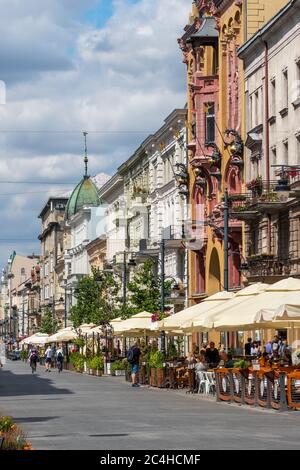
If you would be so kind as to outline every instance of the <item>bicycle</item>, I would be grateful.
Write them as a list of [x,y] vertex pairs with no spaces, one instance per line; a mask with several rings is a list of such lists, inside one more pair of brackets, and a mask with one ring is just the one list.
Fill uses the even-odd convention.
[[62,372],[63,368],[63,362],[61,361],[57,361],[57,368],[59,373]]
[[30,362],[30,366],[32,370],[32,375],[35,371],[36,372],[37,365],[37,361],[35,360],[31,360]]

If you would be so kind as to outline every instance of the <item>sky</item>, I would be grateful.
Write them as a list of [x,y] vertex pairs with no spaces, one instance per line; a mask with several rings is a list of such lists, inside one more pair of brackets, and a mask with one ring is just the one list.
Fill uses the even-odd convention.
[[182,35],[191,6],[190,0],[27,0],[0,0],[0,202],[0,266],[4,266],[13,249],[22,254],[39,253],[40,222],[38,215],[50,194],[62,194],[80,180],[83,173],[83,130],[88,130],[89,171],[91,175],[102,172],[113,175],[119,165],[127,159],[145,138],[161,126],[165,117],[175,108],[184,107],[186,100],[185,67],[176,39]]

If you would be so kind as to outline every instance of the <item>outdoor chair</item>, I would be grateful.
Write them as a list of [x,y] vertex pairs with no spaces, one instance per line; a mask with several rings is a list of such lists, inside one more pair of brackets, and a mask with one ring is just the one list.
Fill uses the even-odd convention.
[[207,393],[207,380],[205,374],[205,372],[201,371],[199,371],[195,374],[197,375],[198,385],[198,394],[203,393]]

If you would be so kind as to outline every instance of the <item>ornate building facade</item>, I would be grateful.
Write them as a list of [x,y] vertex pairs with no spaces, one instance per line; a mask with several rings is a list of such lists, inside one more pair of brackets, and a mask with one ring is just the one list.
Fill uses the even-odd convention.
[[224,286],[224,221],[224,195],[227,188],[231,200],[242,191],[245,181],[244,140],[245,136],[244,121],[244,106],[243,89],[244,85],[243,64],[237,53],[238,49],[260,24],[264,23],[286,2],[270,2],[263,0],[248,2],[234,0],[194,1],[189,23],[185,28],[185,33],[179,41],[187,68],[188,92],[188,135],[190,191],[189,198],[197,242],[190,249],[189,263],[190,281],[189,298],[191,303],[198,302],[206,296],[226,288],[238,288],[241,284],[240,266],[243,255],[244,244],[243,223],[234,217],[229,219],[228,286]]
[[244,60],[245,74],[246,131],[246,191],[233,209],[236,217],[245,222],[246,246],[245,255],[248,266],[246,273],[250,281],[261,280],[271,283],[288,276],[300,276],[300,203],[299,197],[300,181],[300,14],[300,1],[296,0],[290,2],[269,22],[241,47],[238,55]]

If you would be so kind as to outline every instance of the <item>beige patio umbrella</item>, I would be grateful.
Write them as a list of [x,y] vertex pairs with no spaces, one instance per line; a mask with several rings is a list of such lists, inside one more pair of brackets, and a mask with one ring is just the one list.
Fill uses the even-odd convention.
[[78,332],[78,333],[83,334],[89,333],[91,329],[96,327],[97,325],[93,323],[85,323],[74,329]]
[[[101,334],[103,333],[103,329],[101,325],[99,326],[95,326],[95,327],[90,329],[87,333],[89,337],[94,335],[93,334],[93,332],[96,336],[98,333]],[[121,317],[119,317],[109,321],[109,322],[113,329],[120,323],[123,321]]]
[[223,291],[215,294],[209,297],[200,303],[198,304],[183,310],[175,314],[171,315],[167,318],[159,322],[159,329],[167,331],[170,333],[176,330],[181,330],[182,326],[183,325],[192,320],[201,314],[208,312],[214,308],[224,304],[236,295],[232,292]]
[[[269,286],[264,292],[251,298],[241,305],[225,310],[213,323],[214,328],[223,331],[235,331],[239,330],[244,331],[251,330],[259,327],[264,328],[276,328],[281,327],[279,323],[274,324],[272,310],[277,308],[279,305],[284,304],[286,298],[293,292],[300,292],[300,279],[288,278]],[[261,310],[265,310],[262,316]]]
[[152,319],[152,313],[147,312],[143,311],[121,322],[117,323],[114,327],[114,336],[126,336],[127,334],[131,334],[135,335],[149,331],[152,331],[153,324]]
[[20,342],[20,345],[26,344],[39,345],[43,346],[47,341],[49,337],[49,335],[44,333],[35,333],[35,334],[27,338],[26,338]]
[[231,310],[236,307],[243,309],[244,303],[253,298],[264,292],[270,285],[259,282],[246,287],[237,292],[235,296],[224,304],[219,305],[205,313],[197,316],[192,320],[182,325],[183,331],[188,332],[206,331],[214,328],[214,323],[223,317],[225,310],[230,314]]
[[79,336],[78,335],[75,330],[71,327],[67,327],[65,328],[60,330],[56,333],[48,338],[47,343],[57,342],[70,341],[71,341],[77,338]]

